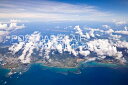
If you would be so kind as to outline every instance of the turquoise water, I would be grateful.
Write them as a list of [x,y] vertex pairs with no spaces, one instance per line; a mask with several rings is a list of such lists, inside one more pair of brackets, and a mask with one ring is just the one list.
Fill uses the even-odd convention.
[[[6,81],[6,85],[128,85],[128,68],[122,67],[123,68],[119,67],[117,68],[116,66],[108,65],[107,66],[95,63],[88,63],[88,65],[90,64],[90,66],[89,67],[79,68],[69,68],[71,69],[65,68],[59,68],[43,66],[40,64],[36,64],[32,65],[30,69],[26,72],[21,75],[17,74],[12,75],[11,77],[3,76],[4,75],[7,73],[7,70],[0,70],[0,78],[1,82],[0,85],[4,85],[5,80]],[[74,73],[72,72],[77,72],[79,70],[82,72],[80,73]],[[68,72],[67,73],[67,74],[64,73]],[[95,65],[97,66],[92,66]]]

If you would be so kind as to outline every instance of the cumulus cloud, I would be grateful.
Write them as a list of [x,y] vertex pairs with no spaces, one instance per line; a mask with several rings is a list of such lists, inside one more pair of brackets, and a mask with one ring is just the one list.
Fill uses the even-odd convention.
[[9,34],[9,32],[7,31],[0,31],[0,42],[4,41],[3,40],[3,37]]
[[114,32],[116,32],[112,29],[107,29],[109,30],[105,31],[106,33],[110,34]]
[[124,41],[117,41],[115,45],[118,47],[125,48],[127,48],[128,50],[128,42]]
[[[93,51],[97,53],[98,56],[102,59],[106,58],[106,56],[114,56],[116,60],[117,59],[123,62],[125,62],[125,58],[124,60],[122,52],[117,50],[117,47],[127,48],[127,42],[121,42],[120,39],[122,36],[120,35],[114,35],[111,33],[116,33],[127,34],[127,31],[115,31],[112,29],[111,28],[111,27],[107,25],[103,25],[103,27],[109,29],[105,31],[105,30],[90,28],[86,29],[90,31],[84,35],[85,34],[81,31],[77,31],[77,33],[83,36],[88,35],[88,39],[90,39],[90,37],[95,37],[94,32],[94,31],[98,31],[100,32],[109,34],[110,37],[108,38],[112,39],[117,40],[119,41],[115,44],[112,44],[113,41],[112,41],[108,39],[98,39],[91,41],[87,42],[88,47],[87,54],[88,56],[89,52],[89,51]],[[85,54],[84,53],[84,51],[83,51],[78,52],[84,55],[85,55],[86,55],[86,51]],[[127,28],[125,25],[125,29]]]
[[123,34],[128,35],[128,31],[121,30],[119,31],[115,31],[115,33]]
[[77,26],[75,26],[74,29],[75,29],[77,34],[78,34],[82,37],[89,39],[92,37],[95,37],[94,31],[95,30],[90,28],[90,31],[85,33],[83,33],[83,32],[79,25]]
[[[65,35],[59,36],[51,35],[50,38],[49,38],[45,36],[44,39],[41,40],[41,34],[39,32],[35,32],[29,36],[27,41],[23,41],[13,45],[8,49],[11,50],[13,54],[15,54],[20,51],[22,51],[22,54],[19,56],[18,56],[22,63],[29,63],[31,62],[32,54],[34,54],[34,49],[35,49],[40,53],[36,56],[42,56],[42,57],[50,62],[51,59],[50,54],[51,52],[54,53],[54,51],[58,51],[61,55],[64,52],[68,52],[70,54],[74,54],[72,55],[77,56],[81,55],[84,56],[85,59],[88,59],[88,61],[93,61],[99,58],[100,59],[105,59],[107,55],[123,62],[126,60],[123,57],[123,56],[122,52],[117,50],[117,47],[126,48],[128,48],[127,42],[121,42],[119,39],[118,42],[114,43],[114,41],[107,39],[96,39],[96,38],[93,32],[98,31],[102,32],[99,30],[91,29],[90,27],[89,32],[83,32],[79,25],[78,25],[74,27],[74,29],[76,32],[78,34],[83,37],[87,38],[90,41],[82,42],[84,41],[79,42],[83,45],[78,45],[77,48],[73,48],[71,42],[72,44],[72,40],[69,35]],[[111,29],[110,29],[106,31],[101,31],[104,32],[108,32],[108,35],[109,33],[111,37],[119,38],[122,36],[116,35],[112,35],[112,32],[115,32]],[[94,58],[90,58],[89,55],[92,53],[90,52],[94,52],[96,53],[98,57]],[[91,37],[95,37],[95,38],[91,39],[89,38]],[[86,45],[87,45],[87,47],[83,46]]]
[[[19,57],[19,61],[20,59],[22,63],[30,63],[31,61],[31,56],[34,52],[32,51],[35,49],[40,52],[39,56],[40,54],[42,57],[42,53],[43,55],[43,57],[48,60],[50,60],[50,58],[49,54],[52,50],[56,50],[60,53],[62,53],[66,51],[75,56],[78,56],[76,55],[80,54],[84,56],[86,56],[90,54],[90,51],[86,50],[83,50],[84,47],[79,47],[80,51],[79,52],[74,49],[71,44],[72,41],[68,35],[60,36],[62,37],[58,36],[52,35],[49,40],[48,38],[46,42],[46,38],[45,40],[46,36],[43,40],[41,40],[41,36],[39,32],[35,32],[28,37],[28,41],[27,42],[25,41],[20,42],[11,46],[9,49],[10,50],[11,50],[13,54],[15,54],[20,51],[22,51],[22,53]],[[81,36],[83,35],[82,30],[78,27],[80,26],[75,26],[75,30],[79,31],[77,32],[81,34]]]
[[108,25],[103,25],[101,26],[108,29],[112,28]]
[[23,42],[19,42],[21,43],[17,43],[13,45],[8,49],[11,50],[13,53],[14,54],[21,50],[25,43]]
[[[122,37],[121,35],[116,35],[114,34],[113,36],[113,33],[123,34],[128,35],[128,27],[127,26],[123,26],[125,27],[121,29],[123,30],[116,30],[112,29],[109,25],[102,25],[103,28],[107,28],[107,30],[97,29],[92,28],[88,28],[88,30],[92,30],[95,31],[93,32],[98,31],[102,33],[106,33],[110,35],[112,39],[113,38],[114,38],[118,39]],[[100,36],[100,34],[95,34],[98,36]],[[93,34],[95,35],[94,32]],[[90,35],[90,34],[89,33],[89,35]]]
[[90,54],[90,51],[88,50],[83,50],[84,47],[80,46],[79,47],[79,54],[84,55],[82,56],[86,56]]
[[1,24],[0,22],[0,29],[2,29],[2,30],[7,28],[7,24]]
[[77,31],[75,32],[81,36],[85,36],[82,31],[80,27],[78,26],[80,25],[76,26],[73,28]]
[[125,31],[128,31],[128,26],[126,26],[124,27]]
[[92,29],[89,33],[90,37],[95,37],[94,30]]
[[38,49],[38,43],[40,40],[40,33],[36,32],[35,32],[28,37],[28,41],[26,42],[19,42],[19,44],[15,44],[10,47],[9,50],[11,50],[13,53],[14,54],[21,50],[23,50],[21,55],[19,56],[19,60],[20,59],[22,63],[30,63],[31,59],[32,58],[30,58],[32,54],[34,49]]
[[112,39],[117,39],[117,40],[121,38],[123,36],[119,35],[115,35],[111,34],[110,35]]
[[17,22],[20,22],[17,20],[9,20],[11,21],[7,24],[8,23],[0,23],[0,41],[2,42],[3,41],[3,37],[7,35],[11,32],[15,30],[25,28],[24,24],[20,25],[17,25]]
[[89,50],[92,51],[96,52],[99,56],[115,56],[116,59],[120,59],[122,56],[123,55],[122,52],[117,51],[117,48],[110,43],[109,40],[105,39],[97,39],[99,40],[90,41],[87,43],[88,47]]
[[12,30],[21,29],[25,27],[24,24],[23,24],[19,26],[18,27],[17,22],[20,22],[20,20],[16,20],[12,19],[14,20],[10,20],[9,24],[4,23],[0,23],[0,30],[6,30],[4,31]]
[[[10,50],[11,50],[13,54],[14,54],[19,51],[22,50],[23,50],[21,55],[19,56],[19,60],[20,59],[22,63],[30,63],[31,61],[31,56],[34,52],[32,51],[35,49],[39,51],[40,53],[44,53],[42,52],[45,51],[44,54],[44,58],[48,59],[46,60],[50,60],[49,52],[50,54],[51,50],[56,50],[60,53],[62,53],[64,51],[68,51],[70,53],[74,53],[72,54],[76,56],[77,54],[75,50],[73,49],[72,48],[70,44],[70,41],[69,36],[64,36],[64,37],[61,44],[58,42],[60,41],[58,36],[52,36],[52,38],[47,41],[45,39],[41,41],[41,36],[39,32],[35,32],[28,37],[28,41],[27,42],[23,41],[25,42],[21,42],[17,44],[12,45],[9,49]],[[64,45],[66,47],[63,47],[63,43]],[[41,49],[38,48],[42,47],[41,48]]]

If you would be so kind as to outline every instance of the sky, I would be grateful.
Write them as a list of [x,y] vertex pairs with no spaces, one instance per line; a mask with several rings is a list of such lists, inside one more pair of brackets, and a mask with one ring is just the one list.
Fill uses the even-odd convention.
[[0,0],[0,18],[1,20],[12,19],[21,19],[31,21],[96,21],[109,22],[113,20],[113,19],[120,20],[124,20],[128,21],[128,0]]

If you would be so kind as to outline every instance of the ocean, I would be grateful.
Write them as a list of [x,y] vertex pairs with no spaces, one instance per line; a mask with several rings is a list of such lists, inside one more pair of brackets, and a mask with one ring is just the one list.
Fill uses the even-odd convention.
[[9,71],[5,69],[0,69],[0,85],[128,85],[128,68],[124,67],[117,67],[99,66],[94,66],[96,67],[91,66],[79,69],[82,72],[76,73],[72,72],[76,70],[77,69],[72,69],[72,68],[69,70],[65,68],[65,70],[61,68],[52,68],[51,66],[51,70],[49,67],[47,68],[39,64],[33,64],[28,71],[23,73],[22,75],[16,74],[15,74],[9,77],[5,74]]

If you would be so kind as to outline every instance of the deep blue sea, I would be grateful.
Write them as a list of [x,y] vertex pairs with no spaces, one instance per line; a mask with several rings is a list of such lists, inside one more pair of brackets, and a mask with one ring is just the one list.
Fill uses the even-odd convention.
[[128,68],[123,68],[125,67],[120,68],[104,67],[88,67],[81,69],[81,73],[80,74],[76,74],[72,72],[69,72],[67,71],[68,74],[61,73],[54,69],[46,69],[44,70],[41,65],[35,64],[37,65],[32,65],[30,69],[26,72],[21,75],[17,74],[15,74],[10,77],[5,76],[5,75],[7,72],[7,70],[1,69],[0,72],[0,85],[128,85]]

